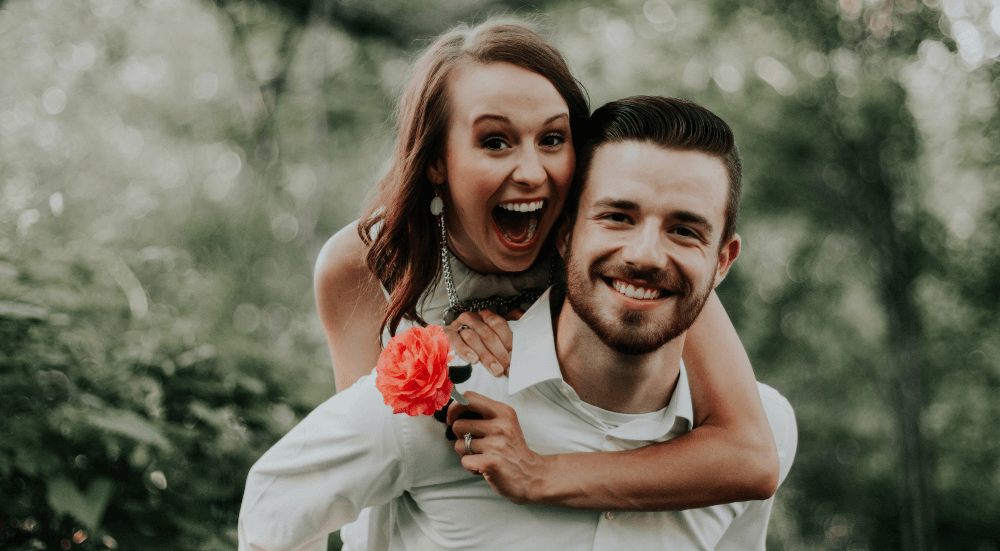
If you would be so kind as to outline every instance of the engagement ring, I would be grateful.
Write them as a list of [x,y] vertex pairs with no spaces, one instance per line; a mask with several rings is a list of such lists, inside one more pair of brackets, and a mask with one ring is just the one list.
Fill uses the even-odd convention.
[[470,328],[470,326],[465,324],[461,324],[456,330],[456,334],[458,334],[462,331]]

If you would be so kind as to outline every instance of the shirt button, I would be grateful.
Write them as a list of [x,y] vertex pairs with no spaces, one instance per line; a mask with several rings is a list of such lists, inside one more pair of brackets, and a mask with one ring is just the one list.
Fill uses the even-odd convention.
[[615,514],[613,511],[607,511],[609,512],[605,512],[604,515],[607,520],[611,520],[614,518]]

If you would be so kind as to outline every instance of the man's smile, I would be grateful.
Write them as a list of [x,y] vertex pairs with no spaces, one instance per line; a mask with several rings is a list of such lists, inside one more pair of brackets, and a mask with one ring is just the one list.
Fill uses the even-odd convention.
[[666,293],[663,289],[651,286],[647,284],[635,283],[616,278],[610,280],[613,288],[620,293],[628,297],[641,300],[653,300],[658,299]]

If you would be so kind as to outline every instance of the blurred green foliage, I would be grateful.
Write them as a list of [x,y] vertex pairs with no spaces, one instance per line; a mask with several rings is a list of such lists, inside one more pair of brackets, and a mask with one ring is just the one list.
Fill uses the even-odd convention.
[[721,115],[734,126],[746,166],[742,254],[720,291],[761,379],[785,393],[796,409],[801,437],[795,465],[778,498],[769,533],[770,549],[1000,550],[1000,319],[1000,127],[996,105],[1000,90],[1000,6],[988,0],[617,0],[524,2],[176,0],[5,0],[0,12],[0,548],[231,549],[245,474],[255,459],[311,408],[336,391],[311,289],[311,264],[324,240],[353,219],[387,158],[393,104],[417,50],[456,21],[478,21],[495,12],[539,19],[589,90],[594,105],[639,92],[693,98]]

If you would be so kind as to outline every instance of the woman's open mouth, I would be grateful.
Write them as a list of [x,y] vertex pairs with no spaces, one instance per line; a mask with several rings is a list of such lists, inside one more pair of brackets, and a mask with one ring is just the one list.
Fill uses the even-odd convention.
[[492,217],[495,229],[506,245],[516,248],[521,248],[531,244],[536,236],[545,210],[545,199],[529,201],[514,201],[501,203],[492,209]]

